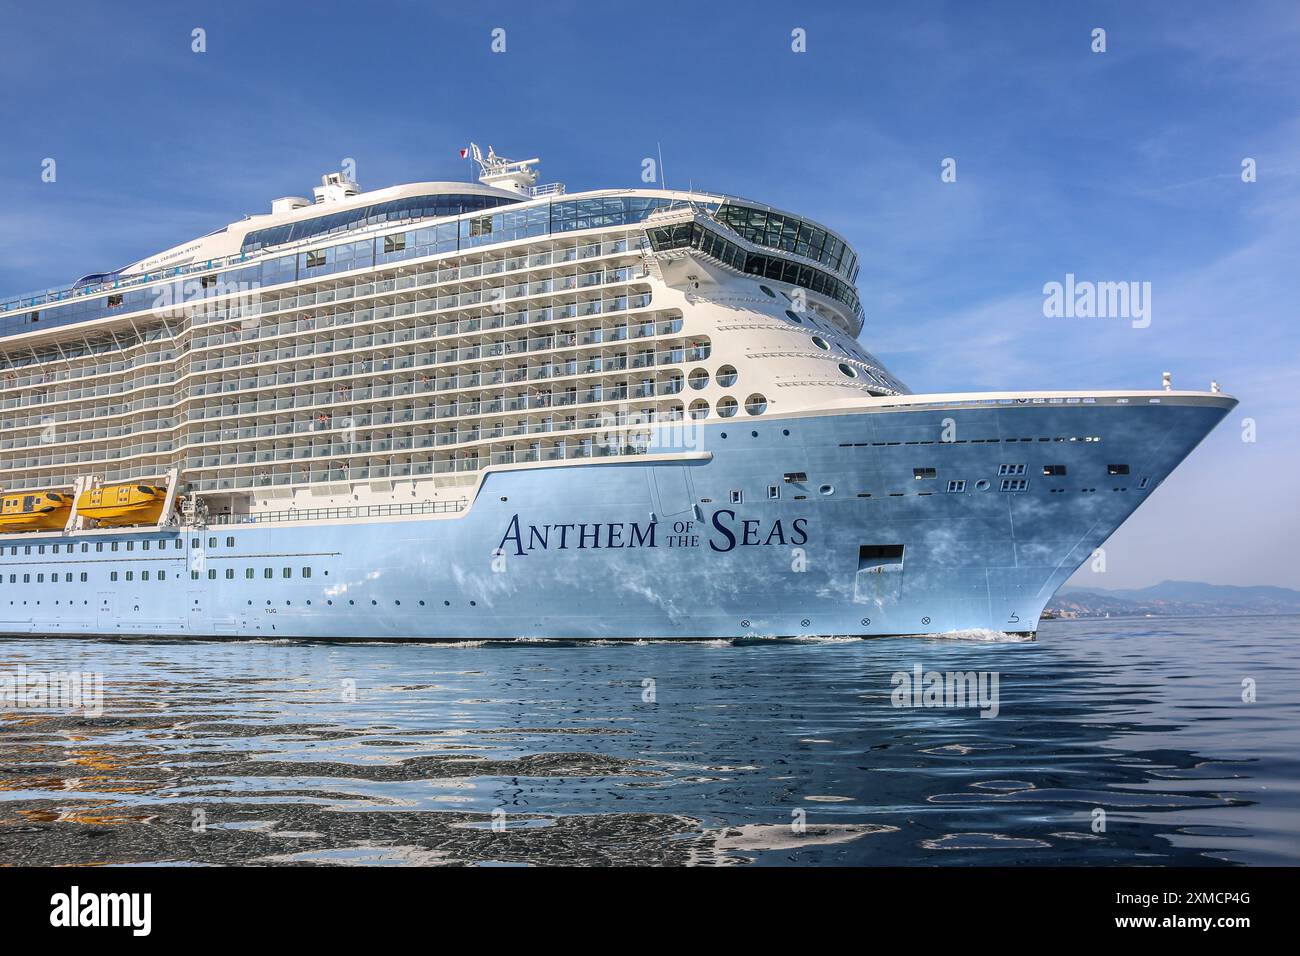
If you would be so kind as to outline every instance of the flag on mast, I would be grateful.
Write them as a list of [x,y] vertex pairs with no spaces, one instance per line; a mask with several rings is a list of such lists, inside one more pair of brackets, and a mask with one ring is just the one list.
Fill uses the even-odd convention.
[[462,159],[468,158],[469,152],[468,148],[461,148],[459,152]]

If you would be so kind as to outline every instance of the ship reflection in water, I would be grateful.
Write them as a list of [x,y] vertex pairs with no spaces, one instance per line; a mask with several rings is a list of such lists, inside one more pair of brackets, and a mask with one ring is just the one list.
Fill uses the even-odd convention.
[[[1047,622],[1036,641],[954,638],[692,644],[428,646],[88,641],[30,637],[0,641],[0,675],[78,672],[103,675],[102,714],[48,708],[30,697],[0,709],[0,855],[11,864],[193,863],[198,864],[1113,864],[1300,863],[1298,618],[1261,617],[1229,620]],[[997,708],[931,706],[922,686],[902,695],[899,685],[933,672],[996,675]],[[1256,702],[1243,701],[1243,684],[1258,691]]]

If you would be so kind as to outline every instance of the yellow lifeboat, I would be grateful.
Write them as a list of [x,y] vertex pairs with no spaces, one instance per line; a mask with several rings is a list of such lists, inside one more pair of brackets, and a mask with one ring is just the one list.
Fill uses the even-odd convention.
[[62,529],[67,523],[72,502],[72,495],[51,491],[39,491],[24,493],[5,493],[0,500],[0,532]]
[[101,526],[125,526],[158,522],[161,515],[166,496],[166,488],[148,484],[123,484],[98,487],[82,492],[77,501],[77,512],[79,516],[95,520]]

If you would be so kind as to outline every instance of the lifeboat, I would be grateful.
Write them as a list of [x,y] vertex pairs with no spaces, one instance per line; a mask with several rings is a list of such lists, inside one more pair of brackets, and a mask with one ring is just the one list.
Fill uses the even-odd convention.
[[158,522],[166,499],[166,487],[147,484],[120,484],[93,488],[81,493],[77,500],[77,512],[79,516],[94,520],[103,527],[125,526]]
[[63,529],[67,522],[72,504],[72,495],[54,491],[39,491],[23,493],[5,493],[0,500],[0,532]]

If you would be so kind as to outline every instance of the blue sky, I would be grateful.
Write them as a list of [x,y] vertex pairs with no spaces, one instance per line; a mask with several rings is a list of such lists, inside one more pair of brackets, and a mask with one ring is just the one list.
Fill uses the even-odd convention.
[[[1109,542],[1106,574],[1079,573],[1075,584],[1130,588],[1170,578],[1300,587],[1297,493],[1297,271],[1300,255],[1300,6],[1293,3],[665,3],[176,3],[4,5],[1,41],[0,294],[16,294],[121,265],[301,193],[350,156],[364,187],[468,176],[457,150],[472,139],[512,156],[542,156],[544,176],[578,189],[639,183],[642,160],[662,146],[667,184],[741,194],[820,219],[847,236],[860,253],[866,344],[915,390],[1156,387],[1165,369],[1187,388],[1217,379],[1243,404]],[[1069,273],[1088,280],[1151,282],[1152,324],[1044,317],[1042,286]],[[44,158],[57,159],[57,183],[40,182]],[[956,159],[957,182],[940,182],[940,162]],[[207,30],[207,53],[191,52],[193,28]],[[791,52],[792,29],[806,29],[807,53]],[[506,53],[490,52],[490,31],[506,30]],[[1091,52],[1093,28],[1106,29],[1106,53]],[[1257,161],[1257,182],[1241,182],[1244,157]],[[1256,442],[1241,441],[1245,417],[1255,420]]]

